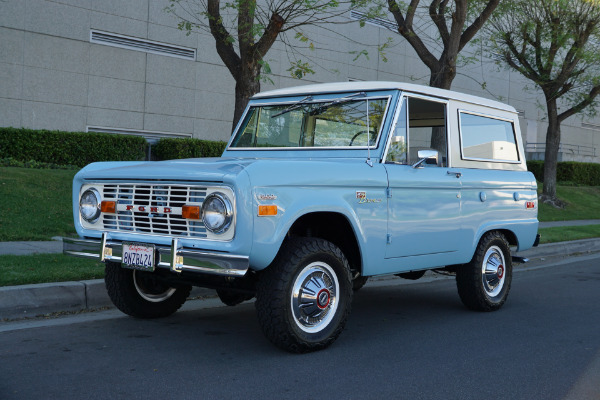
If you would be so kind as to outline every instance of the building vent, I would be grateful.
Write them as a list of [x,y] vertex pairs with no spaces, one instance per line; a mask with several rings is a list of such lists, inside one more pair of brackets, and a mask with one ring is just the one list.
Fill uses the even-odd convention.
[[600,131],[600,125],[596,124],[586,123],[582,123],[581,126],[582,128],[596,130]]
[[181,58],[189,60],[195,61],[196,57],[196,50],[194,49],[171,45],[149,40],[121,35],[95,30],[91,30],[90,35],[90,42],[128,49],[146,52],[161,55]]
[[353,10],[351,10],[350,14],[350,18],[355,20],[362,21],[369,24],[390,30],[396,32],[397,32],[397,25],[395,22],[387,20],[382,18],[374,17],[368,17],[366,13],[361,12]]

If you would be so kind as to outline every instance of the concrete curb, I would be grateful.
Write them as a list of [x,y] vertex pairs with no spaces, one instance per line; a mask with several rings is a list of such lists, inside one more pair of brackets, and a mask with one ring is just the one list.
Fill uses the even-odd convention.
[[[103,279],[92,280],[25,285],[4,287],[0,288],[0,321],[4,319],[15,319],[40,316],[53,313],[72,312],[78,312],[84,310],[91,310],[106,307],[114,307],[107,293]],[[214,290],[204,288],[193,288],[189,298],[206,297],[216,297]]]
[[[113,307],[107,294],[103,279],[94,280],[14,286],[0,288],[0,319],[15,319],[43,315],[51,313],[70,312],[76,312],[104,307]],[[600,238],[545,244],[516,254],[520,256],[529,258],[533,260],[548,257],[565,256],[600,252]],[[203,297],[215,297],[216,294],[214,290],[202,288],[193,288],[190,298]],[[384,276],[377,280],[385,280]]]

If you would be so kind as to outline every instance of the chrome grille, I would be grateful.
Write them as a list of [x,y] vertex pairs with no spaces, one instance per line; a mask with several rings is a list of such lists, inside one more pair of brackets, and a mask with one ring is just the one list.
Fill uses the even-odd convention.
[[[117,214],[102,214],[104,230],[123,231],[184,237],[207,238],[207,232],[202,221],[184,219],[180,212],[164,213],[164,207],[175,209],[180,208],[184,205],[196,205],[201,206],[206,196],[207,187],[199,186],[175,185],[129,184],[105,184],[102,188],[102,200],[116,201],[118,209]],[[137,209],[141,206],[147,207],[149,212],[141,212]],[[161,212],[151,212],[150,207],[157,207]],[[136,206],[134,210],[125,210],[127,205]]]

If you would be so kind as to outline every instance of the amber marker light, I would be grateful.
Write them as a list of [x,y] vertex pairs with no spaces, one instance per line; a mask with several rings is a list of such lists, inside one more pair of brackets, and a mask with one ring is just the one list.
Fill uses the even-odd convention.
[[200,218],[200,206],[184,205],[183,204],[182,211],[182,217],[186,219],[190,219],[199,220]]
[[258,210],[258,215],[261,216],[273,216],[277,215],[277,206],[275,205],[259,205]]
[[104,213],[116,213],[116,202],[114,201],[102,201],[101,204],[101,212]]

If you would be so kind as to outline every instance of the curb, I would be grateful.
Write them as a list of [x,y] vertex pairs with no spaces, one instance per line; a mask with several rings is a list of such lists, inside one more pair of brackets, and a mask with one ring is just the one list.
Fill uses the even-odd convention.
[[[114,307],[107,293],[105,284],[103,279],[25,285],[16,286],[0,287],[0,321],[5,320],[35,317],[56,313],[71,313],[107,307]],[[217,296],[215,290],[195,287],[190,294],[190,298],[204,298]]]
[[[105,288],[104,280],[98,279],[73,282],[66,282],[0,287],[0,321],[4,319],[15,319],[39,316],[52,313],[77,312],[105,307],[113,307]],[[533,260],[547,257],[564,256],[579,254],[586,254],[600,252],[600,238],[546,244],[515,254]],[[193,288],[189,298],[204,298],[216,296],[215,290],[203,288]],[[385,276],[377,280],[386,280]]]

